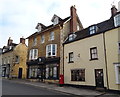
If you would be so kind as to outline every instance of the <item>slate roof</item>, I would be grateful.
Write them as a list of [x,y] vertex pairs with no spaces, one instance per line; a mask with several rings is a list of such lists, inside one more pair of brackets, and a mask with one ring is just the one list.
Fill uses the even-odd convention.
[[33,36],[35,36],[46,31],[47,30],[55,27],[58,26],[58,25],[63,23],[69,19],[70,19],[70,15],[69,17],[67,17],[64,19],[60,19],[59,23],[56,25],[50,24],[52,25],[46,26],[45,26],[44,30],[43,28],[41,32],[36,32],[31,35],[28,37],[27,38],[27,39]]
[[[75,32],[76,37],[71,41],[70,42],[68,37],[64,43],[65,44],[69,43],[82,39],[93,36],[98,34],[103,33],[107,31],[115,28],[114,24],[114,20],[112,16],[111,18],[107,20],[97,24],[92,25],[80,31]],[[90,35],[90,33],[89,28],[93,26],[97,26],[97,30],[96,33]]]

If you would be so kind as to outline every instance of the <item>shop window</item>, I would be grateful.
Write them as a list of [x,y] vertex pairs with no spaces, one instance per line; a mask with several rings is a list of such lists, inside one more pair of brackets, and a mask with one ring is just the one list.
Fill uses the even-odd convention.
[[80,69],[78,70],[71,70],[71,81],[85,81],[85,69]]

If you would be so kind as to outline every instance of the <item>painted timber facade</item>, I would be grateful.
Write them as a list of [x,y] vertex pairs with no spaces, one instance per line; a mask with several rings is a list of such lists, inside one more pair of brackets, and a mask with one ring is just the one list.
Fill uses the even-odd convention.
[[[111,18],[107,20],[97,24],[92,25],[87,28],[69,35],[67,39],[64,44],[64,80],[65,84],[76,85],[82,86],[85,87],[87,86],[93,88],[104,88],[108,90],[115,90],[120,91],[120,20],[120,12],[117,12],[117,10],[114,5],[111,9],[112,16],[111,17]],[[71,39],[71,36],[75,36],[73,37]]]

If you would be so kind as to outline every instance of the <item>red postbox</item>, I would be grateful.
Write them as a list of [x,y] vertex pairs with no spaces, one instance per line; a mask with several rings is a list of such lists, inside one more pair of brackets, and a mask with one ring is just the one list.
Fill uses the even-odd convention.
[[62,85],[64,84],[64,75],[61,74],[59,78],[59,84]]

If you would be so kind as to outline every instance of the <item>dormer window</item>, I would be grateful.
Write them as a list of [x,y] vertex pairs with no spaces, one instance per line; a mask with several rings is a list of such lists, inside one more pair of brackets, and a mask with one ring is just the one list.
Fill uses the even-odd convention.
[[41,25],[39,25],[38,28],[38,32],[42,31],[41,30]]
[[54,25],[58,24],[59,21],[57,16],[56,18],[55,16],[53,23]]
[[70,34],[69,37],[69,41],[72,41],[74,38],[75,40],[76,34]]
[[120,26],[120,14],[117,14],[114,18],[114,23],[115,27],[116,27]]
[[89,29],[90,35],[96,33],[97,31],[97,26],[91,26]]
[[53,25],[55,25],[59,23],[59,20],[63,20],[61,18],[56,15],[53,16],[51,21],[53,22]]

